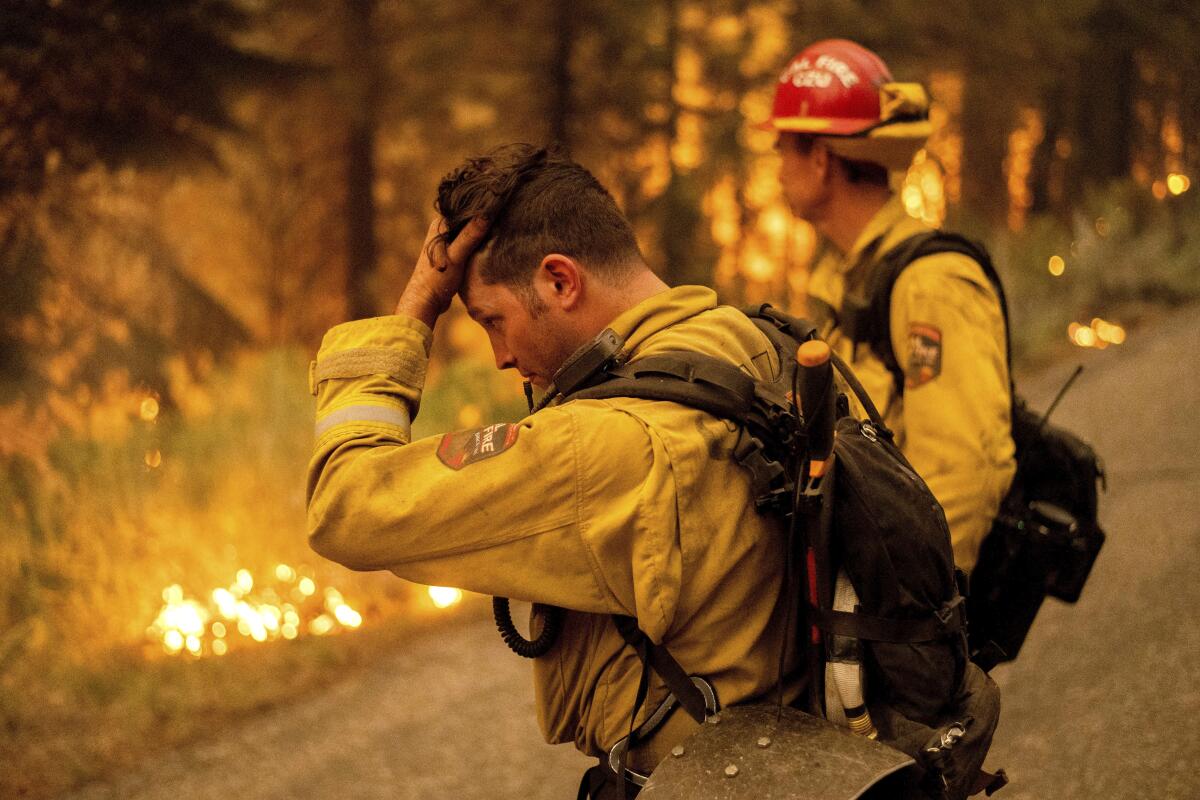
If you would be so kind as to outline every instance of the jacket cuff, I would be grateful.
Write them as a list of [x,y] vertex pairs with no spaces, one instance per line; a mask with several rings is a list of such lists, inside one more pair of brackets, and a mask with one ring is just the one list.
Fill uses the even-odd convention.
[[353,321],[336,326],[326,333],[316,359],[309,366],[309,391],[315,396],[322,382],[333,379],[355,379],[373,375],[383,376],[419,392],[423,387],[433,333],[424,323],[401,314]]

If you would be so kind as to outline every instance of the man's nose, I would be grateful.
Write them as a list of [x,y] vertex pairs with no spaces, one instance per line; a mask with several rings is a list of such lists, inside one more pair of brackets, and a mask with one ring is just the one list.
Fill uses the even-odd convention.
[[499,344],[493,343],[494,356],[497,369],[502,370],[516,367],[515,360],[511,353],[505,348]]

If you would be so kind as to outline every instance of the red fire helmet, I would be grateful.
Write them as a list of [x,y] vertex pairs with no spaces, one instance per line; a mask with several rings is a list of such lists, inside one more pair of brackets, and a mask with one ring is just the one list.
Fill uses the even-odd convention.
[[779,76],[770,118],[758,127],[767,130],[802,133],[820,136],[836,152],[846,158],[880,163],[891,169],[903,169],[932,132],[928,117],[929,100],[921,84],[895,82],[886,64],[873,52],[849,40],[831,39],[814,43],[795,56]]
[[770,120],[762,126],[769,129],[839,136],[860,135],[881,122],[880,88],[894,81],[886,64],[873,52],[849,40],[832,39],[815,42],[795,56],[779,76]]

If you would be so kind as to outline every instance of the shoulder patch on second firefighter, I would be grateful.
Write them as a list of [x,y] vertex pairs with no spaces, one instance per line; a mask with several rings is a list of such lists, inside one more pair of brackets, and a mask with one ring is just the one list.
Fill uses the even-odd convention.
[[942,334],[939,328],[926,323],[911,323],[909,329],[909,350],[907,366],[905,372],[905,384],[907,388],[915,388],[932,380],[940,374],[942,358]]
[[499,454],[511,447],[516,441],[519,429],[518,425],[507,423],[500,423],[477,429],[445,434],[437,448],[437,456],[442,463],[454,470],[459,470],[470,464]]

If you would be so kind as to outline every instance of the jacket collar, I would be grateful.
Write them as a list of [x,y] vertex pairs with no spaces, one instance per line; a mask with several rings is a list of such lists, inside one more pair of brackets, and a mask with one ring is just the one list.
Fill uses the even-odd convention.
[[668,289],[644,300],[617,317],[608,327],[624,339],[623,353],[628,356],[636,352],[646,341],[657,333],[688,318],[717,307],[718,303],[716,292],[704,286],[685,285]]
[[893,194],[886,204],[870,219],[855,241],[850,250],[840,262],[839,267],[842,272],[847,272],[854,268],[862,259],[864,251],[881,241],[876,247],[877,252],[885,250],[901,238],[924,228],[924,224],[908,215],[903,206],[899,195]]

